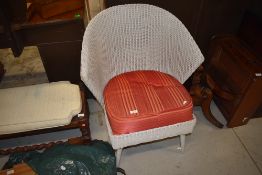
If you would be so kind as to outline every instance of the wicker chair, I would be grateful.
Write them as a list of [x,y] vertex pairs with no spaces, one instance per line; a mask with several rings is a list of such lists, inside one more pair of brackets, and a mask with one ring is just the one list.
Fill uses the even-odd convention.
[[[103,91],[110,79],[122,73],[139,70],[156,70],[170,75],[176,78],[180,83],[184,83],[195,70],[200,66],[204,59],[199,49],[191,35],[182,23],[175,16],[163,9],[151,5],[143,4],[129,4],[127,5],[122,5],[109,8],[101,12],[91,20],[86,29],[83,40],[81,60],[81,79],[90,90],[103,107],[104,105]],[[119,164],[121,153],[123,148],[130,146],[176,136],[180,136],[181,146],[182,150],[184,147],[186,134],[192,133],[194,127],[196,122],[196,118],[193,114],[192,120],[175,124],[131,133],[121,134],[114,134],[107,116],[106,123],[111,144],[116,151],[117,160],[117,164]]]

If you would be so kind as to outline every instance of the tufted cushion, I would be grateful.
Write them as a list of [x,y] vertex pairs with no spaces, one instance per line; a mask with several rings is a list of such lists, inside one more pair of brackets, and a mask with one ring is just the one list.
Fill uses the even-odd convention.
[[48,83],[29,86],[20,87],[5,89],[0,89],[0,134],[8,134],[27,131],[66,125],[71,122],[72,117],[81,112],[82,106],[80,93],[78,85],[71,84],[68,82],[57,82],[53,83]]
[[107,114],[112,130],[114,134],[125,134],[160,127],[175,124],[181,122],[188,121],[193,119],[192,112],[193,105],[192,100],[189,94],[182,84],[178,82],[175,78],[167,74],[156,71],[134,71],[121,74],[111,79],[108,83],[104,90],[104,94],[105,106]]

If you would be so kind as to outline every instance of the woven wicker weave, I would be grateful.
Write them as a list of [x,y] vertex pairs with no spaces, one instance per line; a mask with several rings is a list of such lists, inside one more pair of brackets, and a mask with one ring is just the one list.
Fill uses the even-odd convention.
[[151,5],[141,4],[130,4],[112,7],[103,11],[93,18],[88,25],[83,38],[81,68],[81,78],[100,103],[103,103],[103,90],[107,82],[114,76],[124,72],[135,70],[157,70],[174,76],[183,84],[203,61],[204,59],[199,49],[191,35],[182,23],[173,15],[165,10]]
[[[81,78],[86,85],[91,91],[100,103],[103,105],[103,90],[108,81],[115,76],[124,72],[136,70],[157,70],[171,75],[178,79],[183,84],[197,68],[203,62],[204,58],[194,40],[180,20],[170,13],[162,9],[151,5],[143,4],[129,4],[112,7],[101,12],[91,20],[86,29],[83,40],[81,60]],[[194,116],[194,119],[190,121],[168,126],[129,134],[119,135],[113,135],[110,125],[107,121],[109,135],[113,148],[121,151],[117,152],[118,163],[120,157],[122,148],[133,145],[146,142],[165,138],[180,135],[182,148],[184,144],[185,134],[191,133],[195,125],[196,120]]]

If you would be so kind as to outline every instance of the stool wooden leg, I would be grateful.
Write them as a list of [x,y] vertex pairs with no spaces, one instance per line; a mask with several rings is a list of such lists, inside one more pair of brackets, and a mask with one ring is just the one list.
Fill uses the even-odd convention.
[[116,164],[118,168],[119,165],[122,152],[122,147],[121,149],[117,149],[116,152]]
[[88,118],[87,117],[83,117],[82,119],[81,117],[81,122],[79,122],[79,126],[80,125],[79,127],[82,135],[82,139],[83,138],[85,142],[87,142],[91,141],[90,131]]
[[79,86],[81,90],[80,92],[81,92],[82,105],[82,109],[81,113],[84,115],[79,118],[79,127],[82,134],[82,139],[83,137],[84,142],[89,143],[87,142],[91,141],[91,137],[89,123],[89,112],[87,100],[85,91],[83,85],[79,84],[81,85]]

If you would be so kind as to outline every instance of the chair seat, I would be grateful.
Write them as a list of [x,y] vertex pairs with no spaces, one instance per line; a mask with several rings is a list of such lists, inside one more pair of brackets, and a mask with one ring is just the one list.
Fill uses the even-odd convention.
[[104,98],[108,119],[114,135],[125,134],[161,127],[191,120],[193,119],[193,114],[192,110],[193,106],[191,98],[187,91],[181,83],[173,77],[167,74],[156,71],[134,71],[121,74],[111,79],[108,83],[104,90]]
[[74,116],[81,112],[82,106],[80,93],[78,85],[71,84],[68,82],[57,82],[53,83],[48,83],[29,86],[12,88],[6,89],[0,89],[0,135],[7,134],[29,131],[60,126],[66,125],[70,123],[73,116]]

